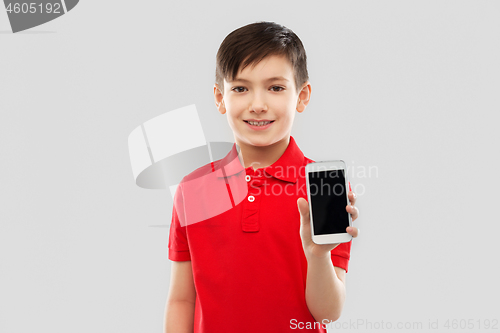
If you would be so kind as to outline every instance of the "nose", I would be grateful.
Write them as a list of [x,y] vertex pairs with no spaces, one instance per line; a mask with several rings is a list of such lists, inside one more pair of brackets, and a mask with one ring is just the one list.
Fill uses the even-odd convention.
[[250,110],[255,112],[258,113],[265,111],[267,111],[267,103],[266,105],[265,100],[263,97],[261,93],[256,92],[253,97],[253,98],[251,102]]

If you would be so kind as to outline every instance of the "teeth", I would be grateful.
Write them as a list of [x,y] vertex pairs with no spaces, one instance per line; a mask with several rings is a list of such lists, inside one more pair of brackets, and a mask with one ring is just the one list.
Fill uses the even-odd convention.
[[266,125],[272,122],[268,121],[258,122],[248,121],[249,124],[256,126],[261,126]]

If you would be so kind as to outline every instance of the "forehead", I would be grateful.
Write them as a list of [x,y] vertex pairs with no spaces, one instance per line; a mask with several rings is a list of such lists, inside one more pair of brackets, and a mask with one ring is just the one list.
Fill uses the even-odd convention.
[[289,79],[293,79],[293,70],[291,62],[284,56],[274,55],[270,55],[261,60],[260,62],[247,65],[242,71],[240,68],[234,80],[242,79],[246,79],[248,80],[260,78],[268,78],[281,76]]

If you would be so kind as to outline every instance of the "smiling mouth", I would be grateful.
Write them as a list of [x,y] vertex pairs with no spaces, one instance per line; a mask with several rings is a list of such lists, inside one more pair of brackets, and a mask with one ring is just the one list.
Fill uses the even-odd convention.
[[251,124],[249,125],[258,126],[264,126],[274,122],[274,120],[272,121],[264,121],[260,122],[248,121],[244,120],[245,122]]

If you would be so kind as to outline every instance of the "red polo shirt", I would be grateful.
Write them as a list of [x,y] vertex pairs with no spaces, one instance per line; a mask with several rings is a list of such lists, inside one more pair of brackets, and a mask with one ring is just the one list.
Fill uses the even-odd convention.
[[[300,237],[300,217],[296,201],[300,197],[307,199],[305,176],[305,165],[314,161],[304,156],[292,136],[289,145],[281,157],[271,166],[255,170],[251,166],[245,169],[238,158],[236,143],[226,157],[197,169],[182,179],[176,190],[169,239],[169,259],[175,261],[192,261],[193,276],[197,295],[195,307],[194,332],[205,333],[236,332],[243,333],[300,331],[299,327],[317,327],[307,332],[327,332],[318,324],[314,325],[314,320],[306,304],[305,295],[307,264]],[[338,245],[331,253],[333,265],[344,268],[347,272],[351,246],[351,242]]]

